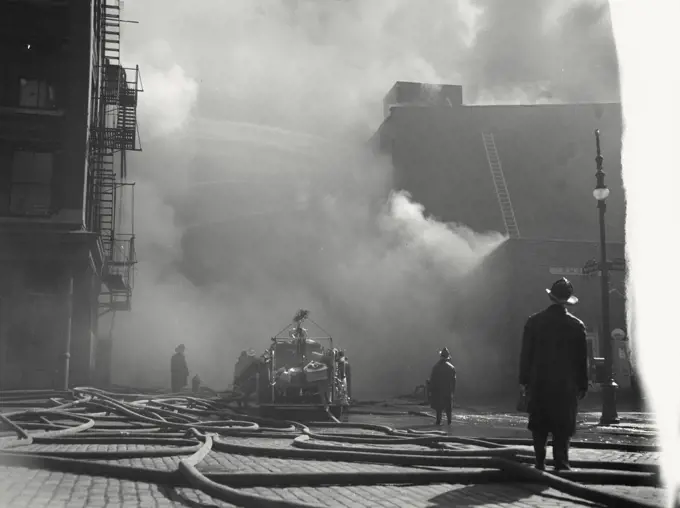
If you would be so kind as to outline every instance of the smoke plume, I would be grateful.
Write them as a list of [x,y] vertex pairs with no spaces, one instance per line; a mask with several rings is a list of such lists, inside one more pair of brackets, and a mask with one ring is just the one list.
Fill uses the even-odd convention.
[[[463,225],[438,223],[404,192],[392,192],[390,163],[367,150],[366,142],[381,122],[382,98],[396,80],[465,84],[469,100],[509,98],[512,91],[528,96],[523,82],[550,81],[556,99],[590,98],[589,78],[593,62],[607,59],[607,52],[594,53],[587,42],[563,50],[561,59],[568,62],[557,85],[554,54],[527,50],[530,39],[551,41],[530,46],[555,47],[575,37],[607,41],[609,28],[598,17],[566,14],[561,2],[530,2],[509,14],[516,23],[503,22],[502,4],[433,0],[424,5],[414,0],[278,1],[237,0],[172,3],[146,0],[127,3],[125,17],[141,22],[124,33],[125,61],[141,64],[146,90],[139,118],[145,152],[131,156],[131,176],[137,180],[136,211],[138,267],[132,312],[116,317],[114,382],[141,385],[167,385],[169,357],[177,343],[186,343],[190,369],[216,388],[228,385],[237,353],[246,348],[263,349],[300,307],[310,309],[312,318],[329,331],[355,364],[355,387],[365,394],[391,394],[409,391],[426,377],[438,347],[460,343],[450,313],[464,289],[465,275],[503,240],[497,232],[472,232]],[[616,98],[617,89],[609,87],[605,93]],[[513,56],[516,66],[501,63]],[[617,69],[609,64],[601,73]]]
[[484,14],[480,17],[474,42],[468,54],[468,78],[470,98],[480,102],[512,102],[535,103],[564,102],[602,102],[619,100],[619,79],[615,44],[612,34],[610,14],[607,0],[567,0],[563,1],[523,0],[519,2],[499,2],[495,0],[475,0],[475,4]]

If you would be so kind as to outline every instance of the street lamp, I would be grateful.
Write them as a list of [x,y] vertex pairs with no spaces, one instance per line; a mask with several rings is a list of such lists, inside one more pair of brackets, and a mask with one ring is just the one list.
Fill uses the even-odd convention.
[[618,386],[614,380],[613,375],[612,346],[610,327],[609,280],[609,268],[607,260],[605,223],[606,199],[611,193],[604,182],[605,174],[602,169],[603,159],[600,147],[600,130],[595,130],[597,154],[596,159],[597,168],[596,177],[596,187],[592,194],[598,202],[601,258],[600,262],[601,278],[602,331],[604,354],[605,380],[601,383],[602,403],[601,425],[607,425],[614,424],[619,422],[616,406],[616,393]]

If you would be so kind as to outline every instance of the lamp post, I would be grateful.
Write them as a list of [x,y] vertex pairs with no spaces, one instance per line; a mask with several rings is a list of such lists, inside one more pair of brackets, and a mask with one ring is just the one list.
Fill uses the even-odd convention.
[[610,192],[604,182],[605,174],[602,168],[603,160],[600,147],[600,130],[595,130],[597,154],[596,159],[597,168],[596,177],[596,187],[593,194],[598,203],[599,217],[600,246],[601,256],[600,262],[601,278],[602,334],[604,352],[605,380],[601,383],[602,403],[601,425],[609,425],[619,422],[616,406],[616,391],[618,387],[613,378],[612,344],[610,330],[609,278],[609,268],[607,260],[607,253],[605,224],[606,200]]

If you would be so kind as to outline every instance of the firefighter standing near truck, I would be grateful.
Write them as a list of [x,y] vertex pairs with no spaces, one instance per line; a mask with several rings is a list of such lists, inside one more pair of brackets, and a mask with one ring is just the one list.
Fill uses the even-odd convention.
[[436,412],[436,424],[441,426],[442,415],[445,410],[446,413],[448,426],[452,424],[452,416],[453,398],[456,386],[456,370],[450,360],[450,352],[445,346],[441,351],[439,360],[432,370],[429,382],[430,398],[431,406]]
[[554,283],[551,289],[546,289],[552,304],[546,309],[530,317],[525,325],[521,351],[519,380],[522,391],[527,394],[529,416],[528,429],[532,431],[536,469],[545,469],[546,450],[548,435],[552,433],[555,470],[570,470],[568,459],[569,440],[575,433],[578,408],[578,401],[584,397],[588,388],[588,370],[586,328],[583,322],[567,311],[567,306],[574,306],[578,301],[571,284],[565,277]]
[[351,398],[351,380],[350,365],[343,350],[338,353],[338,358],[337,362],[338,368],[338,378],[340,379],[344,386],[348,401],[348,403]]
[[184,356],[185,348],[184,344],[180,344],[175,350],[175,354],[171,357],[171,385],[172,393],[179,393],[188,383],[189,372],[187,364],[186,357]]

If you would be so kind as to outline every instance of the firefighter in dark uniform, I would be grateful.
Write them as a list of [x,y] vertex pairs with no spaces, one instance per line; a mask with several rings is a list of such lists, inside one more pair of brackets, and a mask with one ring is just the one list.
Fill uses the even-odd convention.
[[578,408],[578,401],[584,397],[588,388],[588,370],[586,331],[584,323],[569,312],[566,307],[574,305],[579,301],[574,295],[573,286],[565,277],[554,283],[551,289],[546,289],[552,303],[548,308],[530,317],[525,325],[520,360],[520,388],[527,394],[529,416],[528,429],[532,432],[536,467],[541,470],[545,468],[546,450],[548,435],[552,433],[555,470],[569,470],[568,452],[570,439],[575,433]]
[[351,374],[350,370],[351,368],[344,351],[339,351],[337,357],[338,355],[338,377],[345,385],[348,399],[351,399]]
[[186,358],[184,354],[186,348],[182,343],[175,349],[175,353],[171,359],[171,383],[172,393],[179,393],[188,383],[189,370],[188,369]]
[[429,383],[430,397],[431,406],[436,412],[436,424],[441,426],[442,412],[446,412],[448,425],[452,424],[452,415],[453,397],[455,392],[456,382],[456,369],[450,361],[450,355],[449,350],[445,347],[441,351],[439,360],[432,370]]
[[200,377],[196,374],[192,379],[192,393],[196,394],[200,392],[201,386],[201,381]]

